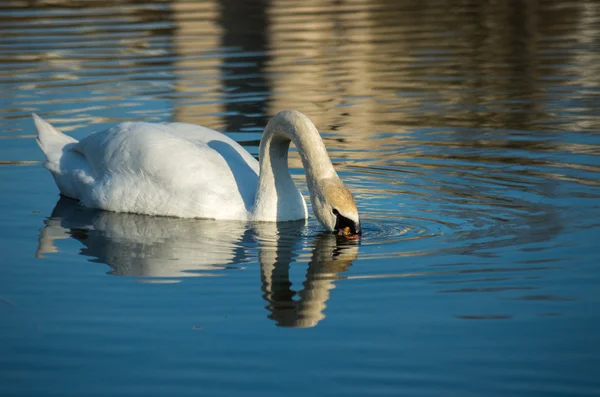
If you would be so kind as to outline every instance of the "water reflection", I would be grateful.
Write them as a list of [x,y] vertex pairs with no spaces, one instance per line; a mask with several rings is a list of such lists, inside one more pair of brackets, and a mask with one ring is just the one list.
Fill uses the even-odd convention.
[[81,206],[75,201],[61,197],[41,232],[37,254],[41,257],[45,254],[58,251],[54,243],[57,239],[72,238],[79,240],[85,247],[81,252],[82,255],[92,257],[93,261],[109,265],[112,269],[110,274],[128,276],[156,278],[173,278],[216,275],[215,271],[226,269],[233,263],[240,264],[247,260],[241,245],[247,231],[244,223],[159,217],[151,217],[135,214],[107,212],[90,209]]
[[293,290],[290,280],[290,264],[293,260],[293,252],[290,248],[291,240],[282,238],[276,246],[262,245],[259,256],[261,265],[261,273],[263,297],[269,304],[265,307],[272,313],[268,316],[276,322],[278,326],[291,327],[312,327],[325,317],[323,313],[330,295],[329,291],[335,288],[334,281],[343,278],[338,274],[345,272],[358,255],[358,245],[356,241],[349,240],[327,233],[322,233],[316,237],[312,251],[312,255],[301,290],[297,292]]
[[83,207],[73,200],[61,197],[41,232],[36,256],[41,257],[58,251],[56,240],[73,238],[85,245],[80,254],[91,258],[93,262],[104,263],[111,267],[111,275],[143,277],[142,281],[151,283],[176,282],[182,277],[223,275],[224,270],[243,269],[243,265],[253,260],[252,253],[246,247],[258,245],[258,259],[260,263],[263,298],[268,301],[269,317],[282,327],[312,327],[325,317],[323,310],[340,272],[344,272],[358,255],[358,243],[327,233],[320,234],[315,239],[302,291],[298,292],[299,300],[294,300],[296,293],[292,291],[289,272],[291,263],[302,260],[305,240],[301,237],[306,225],[304,221],[276,224],[263,222],[252,224],[240,222],[171,218],[99,211]]

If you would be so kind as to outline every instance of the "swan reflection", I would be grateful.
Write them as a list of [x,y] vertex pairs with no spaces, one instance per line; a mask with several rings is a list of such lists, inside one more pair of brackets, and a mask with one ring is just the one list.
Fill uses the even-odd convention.
[[[278,326],[295,327],[312,327],[325,317],[323,310],[336,280],[342,278],[338,274],[346,270],[358,255],[358,243],[329,233],[323,233],[315,237],[311,247],[303,246],[312,241],[301,237],[305,225],[305,221],[280,223],[254,223],[172,218],[108,212],[85,208],[73,200],[61,197],[40,234],[38,248],[36,253],[38,257],[59,251],[55,244],[56,240],[73,238],[81,242],[84,246],[80,253],[93,261],[107,264],[111,269],[109,274],[127,276],[143,277],[145,282],[177,282],[180,278],[194,276],[214,276],[223,275],[222,271],[243,268],[243,264],[252,261],[257,246],[260,266],[263,297],[268,303],[269,316]],[[306,261],[310,257],[302,289],[297,293],[292,290],[289,272],[291,263]]]
[[37,256],[58,251],[54,244],[55,240],[72,237],[80,241],[86,247],[80,251],[82,255],[92,257],[93,261],[108,264],[112,269],[110,274],[128,276],[159,278],[172,278],[219,275],[214,271],[226,269],[230,264],[247,262],[241,243],[247,231],[245,224],[238,222],[223,222],[163,217],[153,217],[135,214],[107,212],[85,208],[73,200],[61,197],[40,235]]

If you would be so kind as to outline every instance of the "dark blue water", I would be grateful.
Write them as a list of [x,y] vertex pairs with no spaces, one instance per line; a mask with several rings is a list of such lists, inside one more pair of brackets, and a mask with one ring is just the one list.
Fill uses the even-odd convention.
[[[196,2],[7,1],[0,8],[0,396],[329,395],[600,396],[600,44],[600,7],[593,1],[478,2],[314,1],[220,1]],[[223,131],[256,155],[263,127],[276,111],[292,108],[309,115],[321,132],[337,170],[356,197],[365,231],[360,241],[349,241],[324,233],[316,220],[281,225],[160,218],[88,210],[60,196],[49,173],[43,167],[30,114],[34,111],[77,139],[125,120],[193,122]],[[292,172],[303,192],[307,193],[299,156],[291,153]]]

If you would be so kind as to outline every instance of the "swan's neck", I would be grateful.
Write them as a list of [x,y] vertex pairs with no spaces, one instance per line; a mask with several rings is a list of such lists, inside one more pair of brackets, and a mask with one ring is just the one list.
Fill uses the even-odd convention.
[[260,164],[259,183],[257,191],[253,216],[253,220],[286,220],[305,219],[307,215],[305,201],[293,181],[288,169],[288,152],[291,141],[295,145],[300,155],[305,170],[307,183],[312,197],[314,192],[318,191],[317,187],[320,180],[337,176],[318,131],[311,121],[306,116],[294,111],[284,111],[275,116],[266,126],[260,145],[259,158]]

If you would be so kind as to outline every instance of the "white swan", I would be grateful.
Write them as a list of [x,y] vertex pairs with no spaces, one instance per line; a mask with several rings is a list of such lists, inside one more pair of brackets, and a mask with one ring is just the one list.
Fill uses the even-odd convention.
[[358,213],[354,199],[337,174],[328,156],[326,149],[314,124],[301,112],[285,110],[279,113],[270,120],[264,131],[259,150],[260,164],[235,141],[216,131],[200,126],[183,123],[158,124],[141,122],[127,122],[90,135],[79,141],[60,132],[37,115],[32,114],[38,131],[37,142],[48,160],[43,164],[52,174],[62,195],[79,200],[84,206],[111,211],[180,217],[251,221],[287,221],[307,218],[306,202],[290,176],[287,159],[290,142],[294,142],[301,156],[315,216],[326,229],[344,234],[359,234],[361,230]]

